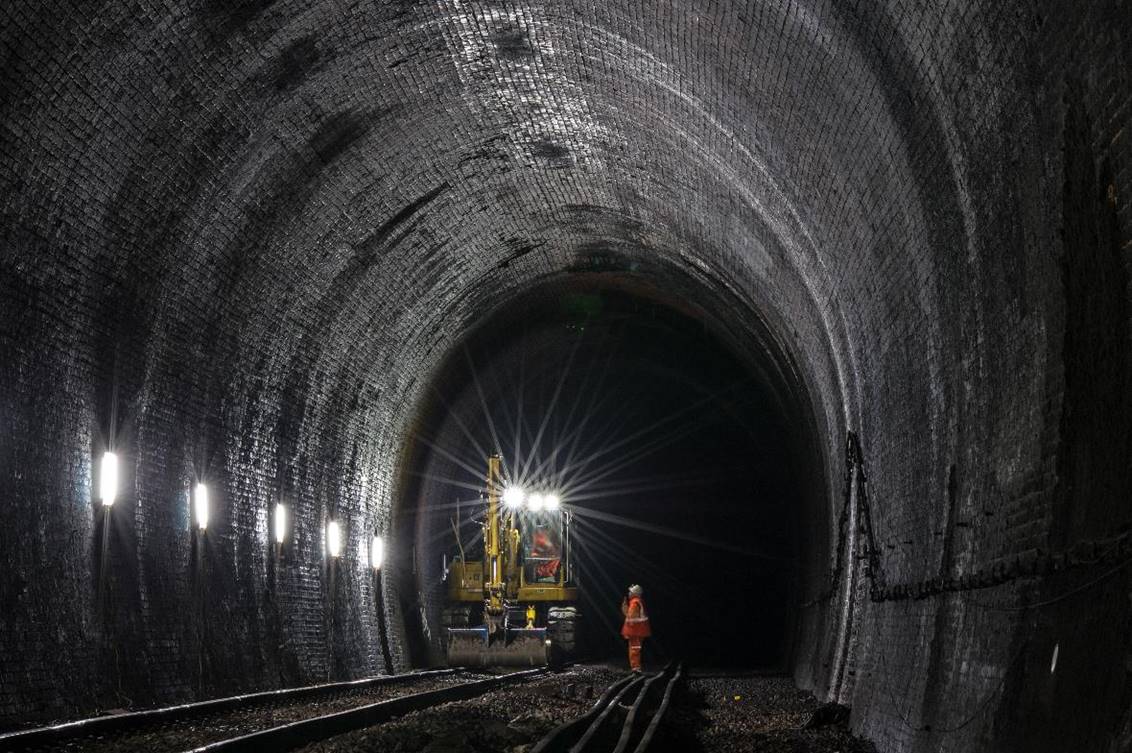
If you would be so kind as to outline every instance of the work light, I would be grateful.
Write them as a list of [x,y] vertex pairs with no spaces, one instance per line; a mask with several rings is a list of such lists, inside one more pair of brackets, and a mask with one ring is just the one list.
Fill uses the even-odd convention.
[[374,570],[379,570],[382,566],[384,554],[384,544],[382,536],[374,535],[372,540],[371,551],[371,565]]
[[275,507],[274,520],[274,531],[276,543],[283,544],[285,539],[287,522],[287,509],[282,503],[278,503]]
[[115,501],[118,484],[118,459],[116,454],[112,452],[105,452],[102,458],[100,466],[100,497],[102,505],[111,506]]
[[209,517],[209,497],[207,485],[201,482],[196,484],[193,495],[195,516],[199,529],[203,531],[207,528]]
[[503,493],[503,501],[505,506],[512,510],[520,508],[523,504],[526,496],[522,488],[515,486],[508,486]]

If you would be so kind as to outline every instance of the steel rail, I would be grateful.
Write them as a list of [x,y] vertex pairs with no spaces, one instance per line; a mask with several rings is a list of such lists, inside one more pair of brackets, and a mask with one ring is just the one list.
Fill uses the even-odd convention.
[[444,703],[472,698],[499,687],[548,673],[548,668],[536,668],[434,690],[403,696],[348,710],[333,713],[263,730],[192,749],[191,753],[254,753],[265,750],[280,751],[289,750],[357,729],[381,723],[398,716]]
[[570,753],[584,753],[592,743],[598,733],[615,710],[619,708],[620,701],[632,691],[640,692],[643,686],[647,676],[643,675],[637,675],[632,678],[612,699],[590,724],[581,737],[570,749]]
[[[634,674],[621,678],[610,686],[589,711],[577,718],[561,724],[544,737],[532,748],[531,753],[590,753],[602,749],[618,753],[625,753],[637,740],[632,753],[643,753],[648,749],[671,702],[675,687],[683,677],[683,667],[672,662],[662,672],[645,675]],[[610,749],[609,738],[600,734],[623,702],[636,694],[623,722],[616,744]],[[638,733],[639,722],[645,715],[657,684],[664,682],[664,691],[644,732]]]
[[628,675],[617,680],[608,687],[589,710],[581,716],[563,723],[558,726],[535,744],[530,753],[548,753],[566,748],[571,742],[575,740],[610,703],[613,698],[623,687],[634,680],[633,676]]
[[680,664],[666,686],[661,702],[654,714],[643,736],[635,749],[633,753],[645,753],[649,747],[670,704],[675,689],[684,676],[684,666]]
[[648,697],[653,685],[665,677],[668,672],[667,668],[664,672],[651,676],[643,685],[635,701],[629,711],[624,722],[618,741],[612,753],[623,753],[628,747],[633,736],[636,725],[636,719],[642,708],[646,705]]
[[109,735],[204,715],[227,712],[262,703],[296,701],[420,679],[450,675],[460,670],[442,669],[373,677],[354,680],[258,692],[140,711],[94,717],[42,727],[0,734],[0,751],[9,751],[54,744],[77,738],[98,735]]

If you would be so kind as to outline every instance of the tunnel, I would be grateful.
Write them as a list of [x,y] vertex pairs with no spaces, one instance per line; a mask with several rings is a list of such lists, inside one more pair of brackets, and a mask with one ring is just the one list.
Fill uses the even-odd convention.
[[[554,490],[573,517],[573,565],[577,571],[588,651],[601,657],[614,650],[621,618],[617,608],[626,584],[648,582],[659,656],[678,656],[701,666],[785,671],[789,665],[804,576],[817,583],[825,531],[800,534],[806,520],[823,515],[824,477],[812,415],[785,367],[749,333],[725,333],[718,315],[686,304],[637,278],[630,288],[620,274],[589,274],[538,288],[488,316],[454,352],[429,389],[407,461],[397,540],[414,540],[413,578],[399,586],[411,603],[403,612],[420,616],[411,634],[431,637],[432,646],[414,646],[418,664],[442,659],[446,562],[459,554],[456,537],[479,546],[468,558],[482,557],[482,490],[486,456],[499,451],[510,476],[532,487]],[[746,614],[755,599],[762,614],[732,621],[719,620],[720,613]],[[725,347],[727,341],[748,343],[745,357]]]
[[259,690],[404,672],[441,663],[444,594],[456,540],[473,541],[488,455],[498,452],[511,475],[555,491],[575,524],[574,552],[586,641],[595,655],[622,656],[620,600],[630,583],[643,586],[655,626],[647,658],[783,676],[818,700],[849,707],[849,727],[881,751],[1132,751],[1132,214],[1132,9],[1124,0],[910,3],[893,0],[767,0],[652,3],[502,0],[307,2],[292,0],[101,0],[91,3],[10,1],[0,11],[0,729]]

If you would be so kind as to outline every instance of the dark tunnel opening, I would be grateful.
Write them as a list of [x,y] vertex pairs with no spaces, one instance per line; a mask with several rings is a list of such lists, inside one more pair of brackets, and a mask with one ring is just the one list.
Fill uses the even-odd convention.
[[716,331],[707,313],[638,288],[593,281],[540,288],[504,306],[453,351],[433,383],[404,467],[398,539],[415,541],[407,583],[396,590],[413,598],[404,604],[412,663],[423,665],[443,662],[443,631],[437,617],[445,603],[445,567],[457,553],[453,523],[457,519],[469,560],[483,551],[477,521],[486,455],[498,449],[511,476],[533,487],[557,491],[572,519],[574,569],[581,588],[582,644],[592,656],[623,658],[620,601],[630,583],[643,586],[655,636],[646,645],[646,662],[677,658],[701,666],[786,670],[791,666],[806,552],[821,547],[825,525],[805,517],[823,496],[824,472],[806,448],[815,446],[803,408],[782,397],[798,389],[767,381],[769,354],[753,348],[742,355]]

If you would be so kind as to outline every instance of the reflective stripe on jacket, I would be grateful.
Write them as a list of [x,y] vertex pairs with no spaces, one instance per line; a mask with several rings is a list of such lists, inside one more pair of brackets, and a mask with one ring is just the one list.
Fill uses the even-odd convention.
[[643,600],[639,597],[630,597],[624,623],[621,630],[621,635],[625,638],[642,638],[651,636],[651,630],[648,617],[644,607]]

